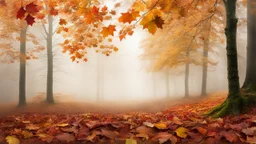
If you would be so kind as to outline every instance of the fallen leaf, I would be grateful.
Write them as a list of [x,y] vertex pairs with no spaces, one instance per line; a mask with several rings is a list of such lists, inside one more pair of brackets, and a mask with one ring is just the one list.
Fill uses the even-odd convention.
[[199,132],[203,135],[205,135],[207,133],[207,129],[206,129],[202,127],[196,127],[196,128],[198,131]]
[[149,122],[143,122],[143,126],[144,124],[145,126],[153,128],[154,126],[155,125]]
[[20,144],[19,138],[18,140],[16,137],[12,136],[7,136],[6,139],[8,143],[9,144]]
[[40,127],[36,125],[31,124],[31,125],[26,126],[26,129],[31,130],[31,131],[40,129]]
[[246,142],[251,144],[255,144],[256,142],[256,136],[251,137],[247,136],[246,138]]
[[161,122],[159,123],[154,124],[155,127],[159,129],[166,129],[167,127],[168,126],[164,123]]
[[111,139],[117,138],[116,137],[120,134],[116,131],[112,131],[105,129],[101,129],[102,135],[107,137]]
[[133,139],[126,139],[126,140],[125,144],[137,144],[137,141]]
[[149,136],[148,135],[144,133],[139,133],[141,134],[136,134],[136,137],[141,138],[143,138],[147,140],[149,139]]
[[250,136],[256,135],[256,127],[252,127],[250,128],[242,129],[242,132],[246,134],[247,135],[252,135]]
[[75,141],[75,139],[74,135],[67,133],[64,133],[57,135],[56,138],[61,141],[69,143],[70,142]]
[[58,127],[65,127],[70,125],[67,123],[63,123],[61,124],[57,124]]
[[188,129],[187,129],[183,127],[179,127],[179,128],[175,130],[177,131],[175,131],[178,137],[179,136],[181,138],[186,138],[187,136]]

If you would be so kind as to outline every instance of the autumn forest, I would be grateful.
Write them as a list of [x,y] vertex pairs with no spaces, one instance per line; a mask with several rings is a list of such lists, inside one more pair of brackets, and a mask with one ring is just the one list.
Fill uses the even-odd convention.
[[256,59],[253,58],[256,51],[256,1],[252,0],[0,0],[0,144],[172,144],[212,144],[241,143],[256,144]]

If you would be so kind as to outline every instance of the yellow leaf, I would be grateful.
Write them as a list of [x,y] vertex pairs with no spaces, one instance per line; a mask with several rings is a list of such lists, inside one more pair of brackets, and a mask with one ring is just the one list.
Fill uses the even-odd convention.
[[23,134],[24,138],[29,138],[33,137],[33,133],[28,131],[22,131],[22,136]]
[[60,124],[57,124],[58,127],[65,127],[69,125],[68,123],[64,123]]
[[124,144],[137,144],[137,141],[133,139],[126,139],[126,143]]
[[188,129],[187,131],[187,129],[183,127],[178,127],[180,128],[176,129],[176,131],[175,131],[178,137],[179,136],[181,138],[186,138],[187,136]]
[[18,140],[16,137],[12,136],[7,136],[6,139],[8,143],[9,144],[20,144],[19,138]]
[[40,127],[32,124],[27,126],[26,125],[26,129],[31,130],[36,130],[40,129]]
[[157,123],[153,125],[155,126],[155,127],[159,129],[166,129],[167,127],[165,123]]

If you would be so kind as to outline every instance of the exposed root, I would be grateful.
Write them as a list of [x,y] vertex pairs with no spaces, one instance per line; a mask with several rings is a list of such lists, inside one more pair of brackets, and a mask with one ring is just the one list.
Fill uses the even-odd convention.
[[240,96],[236,98],[227,98],[223,103],[218,106],[217,106],[211,110],[211,111],[206,114],[208,116],[213,116],[215,118],[223,117],[227,115],[238,115],[247,111],[248,107],[248,98]]

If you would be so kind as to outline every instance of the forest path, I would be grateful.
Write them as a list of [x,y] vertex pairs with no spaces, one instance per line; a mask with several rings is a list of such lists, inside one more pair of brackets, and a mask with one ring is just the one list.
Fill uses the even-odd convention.
[[154,113],[158,112],[163,111],[172,107],[181,105],[186,104],[200,103],[203,101],[208,101],[214,99],[224,99],[228,93],[224,91],[220,91],[222,92],[218,92],[211,94],[206,97],[191,97],[187,98],[165,99],[160,99],[152,101],[140,101],[118,102],[105,101],[97,102],[64,102],[58,103],[51,105],[44,103],[28,103],[26,106],[17,108],[15,103],[7,104],[0,104],[0,116],[3,116],[12,114],[35,113],[66,114],[70,114],[89,113],[87,112],[96,113],[116,113],[139,112],[150,112]]

